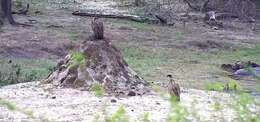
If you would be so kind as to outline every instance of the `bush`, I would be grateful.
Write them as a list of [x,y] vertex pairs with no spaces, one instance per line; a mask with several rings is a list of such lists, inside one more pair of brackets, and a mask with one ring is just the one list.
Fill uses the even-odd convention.
[[0,86],[19,83],[28,82],[39,80],[45,78],[53,68],[54,67],[54,63],[50,61],[42,60],[23,60],[15,61],[0,60]]
[[220,83],[221,82],[217,82],[215,83],[208,83],[205,85],[206,89],[206,90],[213,91],[223,91],[224,89],[224,84]]
[[106,120],[106,122],[129,122],[128,117],[124,114],[126,114],[126,112],[123,106],[120,106],[117,111],[113,114],[112,115],[111,117],[107,117]]

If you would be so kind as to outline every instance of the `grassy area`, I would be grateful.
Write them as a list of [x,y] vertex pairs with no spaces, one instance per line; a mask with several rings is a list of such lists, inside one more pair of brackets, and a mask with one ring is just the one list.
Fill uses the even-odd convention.
[[259,63],[260,63],[260,44],[258,45],[254,46],[256,47],[248,48],[244,48],[240,49],[230,52],[225,52],[221,54],[220,53],[220,57],[227,60],[232,60],[230,61],[234,60],[247,61],[253,61]]
[[117,27],[125,27],[138,29],[138,30],[147,32],[152,31],[154,31],[153,27],[151,26],[148,25],[150,24],[137,22],[124,20],[116,19],[118,20],[111,20],[113,21],[112,26]]
[[55,64],[56,63],[50,60],[40,59],[35,60],[31,59],[23,59],[11,60],[1,59],[0,62],[0,86],[4,86],[5,85],[18,83],[36,81],[45,78],[53,68]]
[[[190,87],[194,88],[205,89],[205,84],[210,84],[215,82],[228,83],[231,79],[221,68],[221,64],[234,63],[237,61],[252,61],[260,64],[260,45],[256,45],[255,47],[249,48],[242,48],[232,51],[230,50],[214,52],[205,52],[191,51],[184,49],[169,49],[171,50],[157,48],[151,49],[148,47],[134,47],[122,48],[124,58],[128,63],[132,69],[136,71],[148,81],[167,81],[167,78],[163,79],[168,73],[172,73],[175,77],[175,79],[181,82],[181,86],[186,87]],[[243,83],[245,85],[245,81],[239,81],[239,83]],[[240,87],[248,87],[243,85]]]
[[[248,61],[250,60],[260,64],[260,46],[258,45],[253,48],[244,48],[234,51],[223,51],[216,54],[207,53],[203,53],[199,54],[195,52],[176,52],[176,51],[172,53],[162,49],[152,49],[141,47],[131,47],[123,48],[122,51],[124,58],[133,69],[139,74],[149,81],[153,81],[162,77],[161,75],[165,72],[164,76],[170,70],[175,69],[171,72],[178,78],[182,79],[183,82],[189,82],[188,86],[195,86],[199,87],[204,88],[207,83],[222,81],[228,79],[227,76],[223,76],[223,72],[220,68],[220,65],[224,63],[233,63],[240,60],[244,61]],[[41,59],[37,60],[21,59],[17,60],[13,60],[12,63],[8,63],[8,60],[1,59],[0,62],[1,63],[0,68],[0,86],[23,82],[28,82],[38,80],[45,78],[54,66],[55,62],[48,60]],[[199,75],[204,74],[205,76],[206,72],[209,75],[218,75],[219,78],[203,78],[199,78]],[[192,61],[196,61],[200,63],[197,64],[192,64]],[[160,70],[161,74],[157,72]],[[177,68],[180,67],[181,71]]]
[[165,56],[165,53],[167,52],[154,51],[147,49],[146,49],[139,47],[128,47],[130,48],[125,48],[122,50],[124,58],[130,66],[132,68],[138,73],[147,78],[151,77],[151,75],[150,74],[154,72],[154,70],[160,66],[166,64],[169,60],[166,54]]
[[[30,119],[35,119],[37,118],[33,115],[33,111],[29,110],[30,109],[20,108],[15,104],[7,100],[0,98],[0,107],[4,107],[6,108],[10,111],[17,112],[21,113],[27,116],[29,120]],[[40,120],[42,122],[50,122],[50,120],[48,120],[48,119],[44,117],[41,117],[37,119]]]

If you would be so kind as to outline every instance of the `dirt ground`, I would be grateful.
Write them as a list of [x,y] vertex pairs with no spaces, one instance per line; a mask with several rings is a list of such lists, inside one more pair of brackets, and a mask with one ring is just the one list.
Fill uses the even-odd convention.
[[[231,57],[225,59],[217,57],[223,52],[240,50],[242,48],[251,48],[260,43],[260,23],[258,19],[255,24],[232,21],[224,22],[226,24],[235,26],[216,30],[212,28],[200,21],[189,21],[184,29],[182,23],[178,22],[172,27],[133,22],[124,20],[114,19],[103,19],[105,24],[105,36],[111,40],[113,44],[123,51],[129,48],[138,50],[145,53],[156,54],[162,55],[167,61],[162,60],[159,65],[157,65],[151,69],[143,69],[143,71],[138,71],[147,81],[164,85],[166,74],[174,74],[175,78],[184,86],[200,88],[206,82],[213,82],[218,81],[225,82],[228,78],[220,68],[221,63],[232,63],[240,59]],[[39,13],[35,13],[37,10],[32,10],[28,16],[15,15],[15,19],[20,22],[33,23],[33,27],[17,27],[6,25],[1,29],[0,36],[0,56],[3,58],[12,58],[16,59],[25,58],[33,59],[42,58],[46,58],[52,60],[56,60],[66,55],[73,45],[78,44],[91,35],[91,29],[90,24],[92,17],[84,17],[72,16],[72,10],[84,9],[84,6],[90,9],[100,9],[115,12],[126,12],[126,10],[116,9],[115,2],[98,0],[88,5],[86,0],[80,7],[76,7],[61,9],[54,8],[56,4],[52,4]],[[250,83],[241,81],[242,85],[250,86]],[[248,59],[259,63],[255,56],[255,59]],[[135,68],[133,63],[133,70],[140,70]],[[257,82],[253,81],[251,87]],[[253,26],[256,29],[252,30]]]

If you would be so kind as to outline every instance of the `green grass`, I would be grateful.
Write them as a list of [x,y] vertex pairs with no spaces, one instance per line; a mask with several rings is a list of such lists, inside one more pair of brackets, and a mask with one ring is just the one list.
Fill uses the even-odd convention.
[[217,101],[212,105],[214,106],[212,106],[215,111],[220,111],[222,108],[221,104]]
[[206,83],[205,85],[205,89],[211,91],[223,91],[225,86],[224,85],[223,83],[218,82],[215,82],[211,83]]
[[176,97],[172,96],[170,99],[170,105],[171,103],[170,109],[170,113],[168,114],[168,118],[167,122],[186,122],[187,120],[186,118],[188,115],[189,114],[186,108],[179,103],[176,99]]
[[78,38],[79,36],[76,32],[72,31],[67,31],[69,32],[65,32],[66,36],[72,41],[75,42]]
[[144,112],[143,115],[143,122],[150,122],[149,116],[149,112]]
[[70,53],[71,59],[70,66],[69,64],[69,69],[73,69],[79,67],[77,66],[83,67],[86,62],[85,60],[85,56],[81,53],[79,52],[71,51]]
[[0,99],[0,106],[4,106],[5,107],[9,110],[11,111],[15,111],[17,109],[15,105],[15,104],[12,103],[1,98]]
[[122,52],[123,52],[124,59],[126,60],[126,61],[130,66],[132,68],[138,73],[145,77],[149,77],[149,76],[156,68],[160,66],[168,63],[168,59],[167,55],[164,54],[164,52],[157,51],[155,52],[150,51],[152,50],[147,49],[143,49],[136,47],[132,47],[130,48],[124,48]]
[[51,61],[52,60],[38,59],[20,59],[12,60],[12,63],[9,63],[9,61],[5,59],[1,59],[0,62],[0,86],[25,82],[28,82],[40,80],[46,78],[55,65],[55,62]]
[[195,51],[191,52],[186,52],[188,53],[184,55],[191,55],[189,56],[195,60],[199,61],[204,64],[208,65],[212,65],[214,66],[218,65],[218,66],[222,64],[223,63],[234,63],[237,61],[252,61],[260,64],[260,44],[259,44],[255,46],[250,48],[238,48],[234,50],[225,50],[212,53],[204,52],[199,52],[199,53]]
[[51,4],[45,1],[39,0],[31,0],[29,1],[25,1],[27,2],[31,5],[30,6],[29,14],[34,15],[36,14],[33,12],[40,11],[42,13],[44,13],[46,9],[47,6],[50,6],[47,4]]
[[176,39],[179,40],[183,40],[185,35],[183,34],[185,33],[180,32],[176,32],[175,35]]
[[102,86],[100,84],[96,83],[95,85],[94,83],[91,89],[93,91],[94,91],[96,96],[98,97],[102,97],[104,93]]
[[240,90],[240,88],[241,86],[237,83],[238,82],[232,79],[230,79],[227,81],[227,85],[230,91],[231,90],[236,91]]
[[224,51],[219,53],[212,58],[219,60],[218,59],[226,61],[253,61],[257,63],[260,63],[260,44],[258,45],[257,45],[251,48],[242,48],[232,51]]
[[224,84],[226,83],[217,82],[205,83],[205,90],[214,91],[224,91],[225,87],[226,87],[230,88],[227,90],[234,91],[239,91],[240,89],[240,85],[237,83],[238,82],[232,79],[228,79],[226,82],[228,83]]
[[[33,115],[33,111],[22,108],[24,109],[22,109],[18,107],[13,103],[7,100],[0,98],[0,106],[2,106],[6,108],[10,111],[12,111],[19,112],[27,116],[32,119],[35,119],[35,116]],[[37,119],[43,122],[51,122],[50,120],[44,117],[39,117],[41,118]]]
[[110,117],[106,117],[106,122],[129,122],[129,120],[127,116],[126,117],[126,112],[123,106],[120,106],[115,113],[113,113]]
[[238,58],[242,60],[250,60],[250,59],[257,62],[260,62],[260,45],[256,45],[255,47],[251,48],[243,48],[233,52],[233,55]]
[[146,32],[150,31],[154,31],[153,27],[152,27],[149,25],[150,24],[137,22],[125,20],[120,20],[116,19],[118,20],[113,20],[112,26],[118,27],[122,27],[135,28],[141,31],[146,31]]
[[[208,74],[206,75],[211,75],[215,77],[204,79],[195,79],[198,81],[194,81],[198,83],[201,82],[206,83],[203,87],[205,88],[205,85],[209,85],[206,82],[216,82],[214,81],[228,82],[227,78],[230,77],[221,69],[221,65],[224,64],[233,64],[238,61],[251,61],[260,64],[260,45],[257,45],[251,48],[239,48],[235,50],[229,50],[221,51],[213,53],[209,53],[205,52],[200,53],[200,55],[196,54],[196,52],[189,54],[192,60],[195,60],[201,63],[195,65],[201,65],[201,69],[200,67],[197,67],[199,72],[199,70],[204,72]],[[245,87],[249,89],[254,89],[253,86],[247,86],[243,85],[239,87]],[[246,82],[245,81],[241,80],[238,80],[238,83]],[[220,90],[223,88],[219,85],[220,86],[216,89]],[[256,79],[256,81],[260,81],[259,79]],[[196,76],[192,76],[196,78],[198,77]],[[189,75],[192,75],[190,72]],[[255,87],[257,85],[256,83]],[[184,69],[186,68],[185,66]],[[202,68],[204,67],[205,69]]]
[[253,114],[249,108],[249,105],[256,104],[257,100],[248,94],[246,93],[241,92],[243,93],[237,94],[234,96],[233,96],[236,101],[231,104],[231,106],[235,111],[237,116],[236,121],[241,122],[259,122],[260,116],[258,115]]

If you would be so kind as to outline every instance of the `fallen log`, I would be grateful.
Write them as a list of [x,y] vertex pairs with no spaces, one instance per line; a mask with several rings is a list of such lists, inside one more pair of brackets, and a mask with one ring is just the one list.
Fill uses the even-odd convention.
[[72,14],[72,15],[81,16],[95,17],[104,18],[115,18],[129,20],[137,22],[146,23],[153,24],[157,24],[161,22],[159,20],[147,17],[138,16],[134,15],[124,14],[108,14],[102,13],[88,12],[74,11]]
[[236,18],[240,18],[238,16],[231,13],[225,12],[221,12],[223,13],[216,13],[215,17],[216,15],[216,19],[221,20],[219,19],[223,19]]

